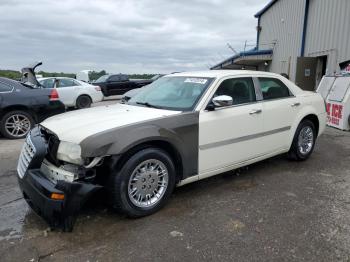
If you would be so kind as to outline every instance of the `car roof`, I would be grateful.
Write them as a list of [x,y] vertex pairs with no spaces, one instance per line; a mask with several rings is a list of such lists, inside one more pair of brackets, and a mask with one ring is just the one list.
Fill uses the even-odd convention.
[[41,77],[43,78],[38,78],[38,80],[54,79],[71,79],[73,80],[80,81],[74,78],[66,77]]
[[177,76],[186,76],[199,77],[220,78],[228,76],[250,75],[253,76],[269,76],[280,77],[280,75],[278,74],[268,72],[260,71],[240,70],[209,70],[205,71],[201,71],[185,72],[171,74],[166,76],[166,77]]

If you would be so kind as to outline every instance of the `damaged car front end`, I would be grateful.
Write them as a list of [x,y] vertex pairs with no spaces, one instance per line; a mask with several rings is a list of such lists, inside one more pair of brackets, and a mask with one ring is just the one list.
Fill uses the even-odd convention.
[[28,135],[22,149],[19,159],[17,168],[19,184],[24,197],[27,202],[37,214],[44,218],[52,228],[60,228],[66,231],[72,231],[76,217],[84,204],[91,195],[103,187],[95,182],[96,174],[96,168],[101,162],[102,158],[98,157],[86,159],[80,159],[80,146],[71,143],[60,141],[57,136],[42,126],[36,126]]

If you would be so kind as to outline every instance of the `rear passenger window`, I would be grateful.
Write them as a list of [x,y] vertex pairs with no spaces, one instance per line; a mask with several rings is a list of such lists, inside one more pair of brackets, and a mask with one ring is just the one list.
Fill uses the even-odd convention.
[[121,79],[119,75],[112,75],[114,76],[110,76],[108,80],[114,82],[121,81]]
[[223,81],[218,88],[214,95],[214,97],[222,95],[226,95],[232,97],[233,101],[233,105],[245,104],[246,103],[255,102],[256,100],[254,85],[252,78],[231,78],[233,79],[228,79]]
[[290,91],[289,91],[288,87],[279,80],[274,78],[259,78],[260,85],[264,100],[268,100],[281,98],[290,97],[291,95]]
[[53,88],[54,86],[55,79],[44,79],[46,80],[39,81],[41,85],[45,88]]
[[60,88],[65,87],[76,86],[77,84],[71,79],[59,79],[58,86]]

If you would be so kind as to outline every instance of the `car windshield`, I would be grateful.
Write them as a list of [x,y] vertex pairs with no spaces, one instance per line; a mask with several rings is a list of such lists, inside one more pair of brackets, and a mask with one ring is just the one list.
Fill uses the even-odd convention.
[[188,111],[193,110],[196,104],[213,80],[213,78],[189,77],[172,76],[170,77],[163,77],[144,88],[129,100],[128,104],[158,108],[179,111]]
[[99,82],[104,82],[108,79],[109,75],[104,75],[100,77],[96,80],[94,82],[98,83]]

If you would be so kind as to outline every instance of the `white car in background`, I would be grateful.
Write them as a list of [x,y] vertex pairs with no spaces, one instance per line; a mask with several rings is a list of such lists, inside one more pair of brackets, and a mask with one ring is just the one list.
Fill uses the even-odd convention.
[[63,77],[50,77],[46,78],[42,78],[38,79],[43,88],[54,88],[58,91],[59,98],[65,105],[67,107],[74,107],[79,109],[86,108],[90,107],[92,103],[99,102],[103,100],[103,95],[99,86],[92,85],[88,83],[71,78]]

